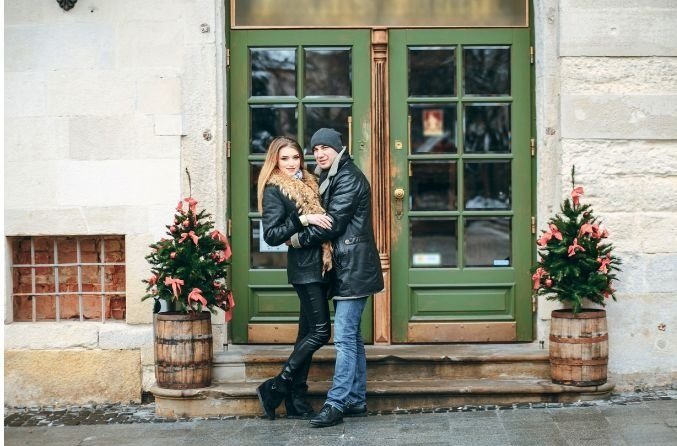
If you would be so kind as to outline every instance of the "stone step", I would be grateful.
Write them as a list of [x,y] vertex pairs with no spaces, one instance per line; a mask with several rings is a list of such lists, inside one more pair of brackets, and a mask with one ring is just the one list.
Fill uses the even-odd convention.
[[[536,379],[446,379],[375,381],[367,382],[367,403],[370,411],[427,408],[448,408],[469,405],[479,406],[494,405],[509,405],[517,403],[556,402],[570,402],[582,400],[601,399],[608,397],[615,386],[608,383],[600,386],[576,387],[553,384],[550,380]],[[173,390],[154,387],[152,391],[155,396],[157,415],[167,417],[217,416],[232,415],[262,415],[255,389],[261,382],[240,382],[242,383],[216,384],[208,388],[185,390]],[[316,409],[320,407],[330,386],[330,381],[310,382],[309,399]],[[278,410],[278,414],[284,413],[284,403]]]
[[[451,344],[440,345],[366,346],[368,379],[373,380],[471,379],[532,378],[550,379],[550,373],[547,350],[540,349],[531,344]],[[215,383],[226,383],[263,380],[277,374],[292,350],[291,346],[230,346],[228,352],[215,355],[213,373]],[[335,359],[335,350],[333,346],[326,346],[315,353],[308,381],[323,381],[332,379]]]

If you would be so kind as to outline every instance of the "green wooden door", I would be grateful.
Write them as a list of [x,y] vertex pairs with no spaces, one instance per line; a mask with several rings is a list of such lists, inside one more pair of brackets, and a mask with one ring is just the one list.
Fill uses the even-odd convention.
[[[289,343],[295,340],[299,307],[298,298],[286,278],[286,253],[274,247],[265,246],[260,238],[260,215],[256,209],[256,184],[269,141],[276,136],[289,136],[297,139],[306,150],[306,166],[312,171],[314,164],[308,145],[313,132],[322,127],[334,127],[342,133],[344,144],[350,142],[354,159],[364,172],[369,172],[368,142],[370,90],[370,35],[368,30],[240,30],[231,32],[230,97],[229,105],[231,148],[230,175],[230,196],[232,223],[233,267],[233,289],[237,304],[234,311],[232,334],[234,343]],[[372,306],[368,305],[363,318],[362,332],[367,342],[372,340]]]
[[532,340],[532,316],[529,271],[531,260],[531,161],[530,146],[531,112],[529,42],[529,29],[457,30],[392,30],[389,35],[392,204],[392,333],[394,342],[470,342],[523,341]]

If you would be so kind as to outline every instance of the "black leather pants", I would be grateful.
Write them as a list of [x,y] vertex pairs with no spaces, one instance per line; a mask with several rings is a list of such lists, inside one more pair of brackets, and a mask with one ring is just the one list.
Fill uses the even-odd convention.
[[321,283],[299,284],[293,285],[300,299],[300,305],[299,328],[296,343],[294,349],[283,368],[282,375],[283,379],[292,379],[294,390],[303,392],[307,390],[306,381],[314,352],[327,343],[330,337],[330,320],[328,303],[326,295],[326,285]]

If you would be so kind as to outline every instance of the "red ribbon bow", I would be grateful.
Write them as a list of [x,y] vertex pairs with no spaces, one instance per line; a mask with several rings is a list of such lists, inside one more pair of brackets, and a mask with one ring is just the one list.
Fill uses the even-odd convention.
[[167,286],[171,286],[173,291],[174,296],[178,298],[178,296],[181,292],[181,287],[184,283],[184,281],[180,279],[175,279],[170,277],[166,277],[163,283]]

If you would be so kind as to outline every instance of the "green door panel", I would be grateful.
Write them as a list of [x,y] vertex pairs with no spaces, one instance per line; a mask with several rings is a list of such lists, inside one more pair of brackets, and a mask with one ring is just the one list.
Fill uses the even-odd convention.
[[469,321],[516,321],[517,340],[531,341],[533,329],[529,275],[531,260],[532,171],[529,140],[531,135],[531,68],[529,59],[530,29],[435,29],[431,30],[390,30],[389,37],[391,187],[405,190],[402,202],[392,198],[392,333],[394,342],[407,342],[407,326],[410,322]]
[[[232,220],[233,270],[232,286],[237,303],[232,320],[232,338],[234,343],[247,343],[248,323],[284,324],[297,322],[299,303],[293,288],[286,282],[286,253],[267,252],[258,239],[260,214],[256,210],[256,180],[265,156],[265,148],[270,137],[287,135],[295,138],[305,147],[316,125],[332,125],[342,129],[344,143],[350,146],[357,165],[368,175],[369,170],[370,86],[370,32],[366,30],[231,30],[230,37],[229,129],[231,145],[229,201]],[[366,341],[372,341],[373,308],[368,305],[363,318],[362,332]],[[312,154],[306,153],[306,163],[313,163]],[[352,117],[352,128],[348,128],[348,116]],[[353,141],[348,141],[349,132]]]

